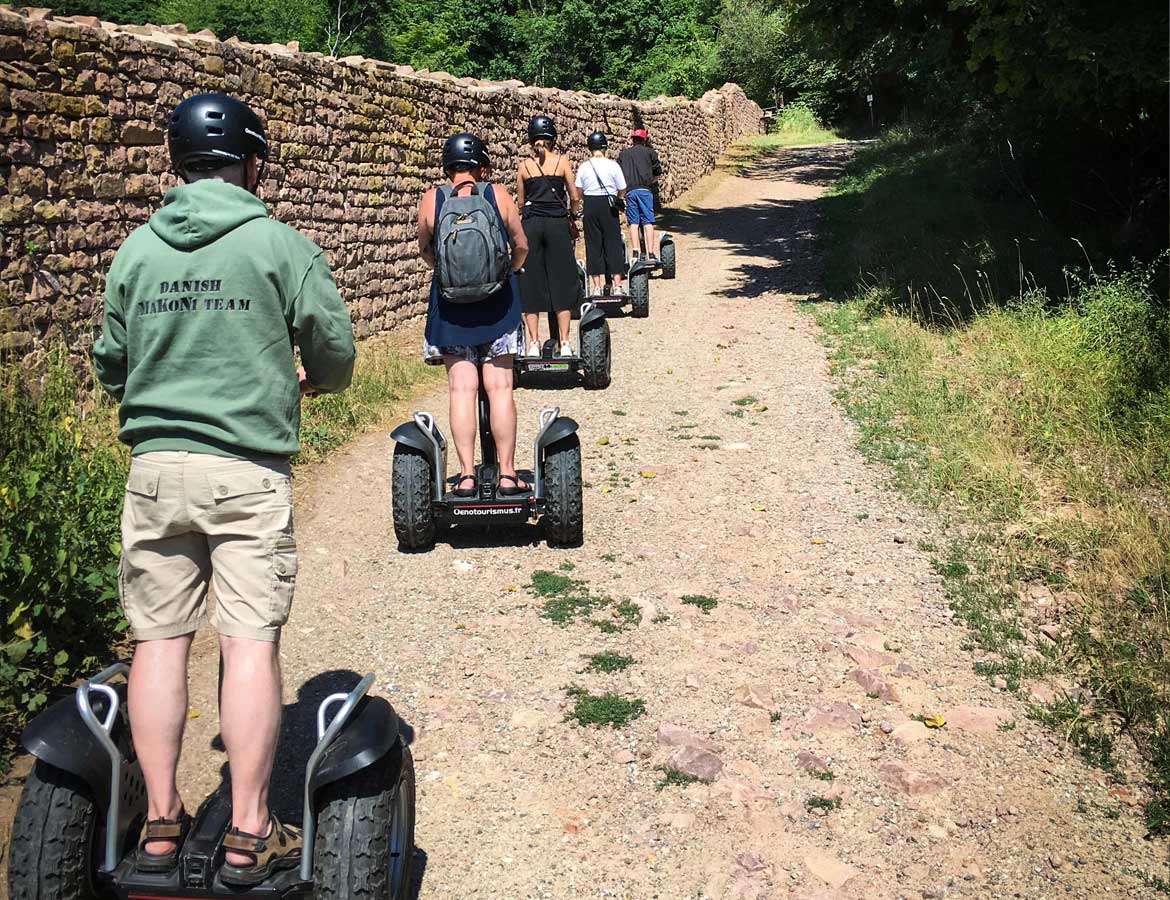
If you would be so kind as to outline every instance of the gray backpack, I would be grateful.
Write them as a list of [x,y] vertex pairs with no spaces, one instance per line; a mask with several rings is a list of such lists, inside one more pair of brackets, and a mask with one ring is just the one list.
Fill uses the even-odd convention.
[[443,298],[454,303],[472,303],[493,295],[506,283],[511,273],[511,254],[500,216],[493,204],[485,195],[486,185],[476,181],[472,186],[472,192],[465,196],[456,195],[451,185],[442,185],[439,189],[438,209],[434,243],[439,289]]

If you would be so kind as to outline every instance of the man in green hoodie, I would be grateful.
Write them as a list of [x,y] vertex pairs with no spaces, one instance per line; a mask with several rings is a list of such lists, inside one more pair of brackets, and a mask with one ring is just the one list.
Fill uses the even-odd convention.
[[[187,660],[194,633],[207,618],[209,589],[216,600],[210,620],[218,632],[222,656],[221,731],[230,764],[233,816],[221,878],[231,884],[250,885],[299,862],[301,837],[269,812],[268,787],[280,724],[281,700],[279,637],[291,606],[297,565],[288,457],[297,451],[301,394],[344,390],[350,382],[355,353],[351,322],[320,247],[290,227],[275,221],[255,194],[268,150],[263,126],[246,104],[222,94],[200,94],[180,102],[168,122],[168,142],[174,171],[186,182],[167,192],[162,207],[121,245],[108,275],[102,332],[92,351],[98,379],[119,402],[120,438],[133,448],[122,521],[121,596],[136,642],[129,686],[129,713],[148,794],[148,812],[136,855],[139,869],[164,872],[174,867],[191,822],[176,788],[176,772],[187,709]],[[295,366],[294,348],[299,348],[303,368]]]

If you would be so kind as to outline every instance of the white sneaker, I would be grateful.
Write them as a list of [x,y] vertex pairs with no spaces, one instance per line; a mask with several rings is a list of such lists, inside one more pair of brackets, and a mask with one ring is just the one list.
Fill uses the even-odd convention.
[[612,290],[612,296],[617,297],[622,297],[626,296],[626,289],[624,284],[614,286]]
[[538,341],[533,341],[528,344],[527,356],[535,358],[539,358],[541,355],[541,346]]
[[574,355],[570,342],[565,341],[560,344],[560,355],[563,357],[570,357]]
[[595,287],[590,290],[589,296],[592,300],[594,298],[599,298],[603,296],[603,289],[601,288]]

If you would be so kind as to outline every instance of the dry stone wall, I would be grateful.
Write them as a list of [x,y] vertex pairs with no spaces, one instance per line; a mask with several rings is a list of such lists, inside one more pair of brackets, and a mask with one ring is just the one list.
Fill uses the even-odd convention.
[[298,52],[296,45],[252,46],[175,26],[116,26],[87,17],[53,18],[46,10],[0,6],[0,348],[37,356],[51,341],[64,340],[78,353],[88,348],[100,318],[104,275],[119,244],[132,229],[144,222],[176,180],[169,170],[163,130],[166,114],[180,99],[196,91],[223,90],[241,96],[262,113],[274,150],[260,191],[276,217],[300,229],[326,249],[359,336],[382,332],[424,312],[428,272],[417,258],[413,224],[419,193],[438,179],[440,144],[450,132],[467,128],[488,141],[498,181],[511,185],[522,154],[527,117],[541,111],[554,117],[573,158],[585,157],[585,135],[596,127],[619,137],[637,123],[648,128],[665,167],[663,198],[667,203],[710,170],[721,152],[740,134],[759,132],[762,111],[732,84],[694,101],[665,97],[649,102],[452,77],[355,57],[339,60]]

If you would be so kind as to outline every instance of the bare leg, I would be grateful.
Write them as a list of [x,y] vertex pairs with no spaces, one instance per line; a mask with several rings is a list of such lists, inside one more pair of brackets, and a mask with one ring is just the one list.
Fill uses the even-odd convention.
[[539,325],[540,315],[537,313],[524,313],[523,316],[528,343],[539,342]]
[[557,322],[560,342],[564,343],[569,341],[571,325],[571,310],[556,311]]
[[[232,826],[251,834],[266,836],[270,828],[268,793],[280,725],[282,708],[279,642],[219,635],[223,667],[220,706],[221,735],[227,752],[231,774],[232,810]],[[225,861],[238,866],[251,865],[251,858],[228,851]]]
[[655,243],[655,227],[651,223],[644,226],[646,238],[646,250],[647,254],[657,254],[657,249]]
[[641,247],[639,230],[638,226],[634,224],[629,224],[630,246],[631,254],[639,252]]
[[500,475],[515,475],[516,413],[513,389],[513,356],[509,354],[492,358],[483,367],[484,386],[489,398],[491,427],[496,445]]
[[[188,706],[187,662],[193,634],[173,638],[138,642],[135,647],[128,689],[129,712],[136,750],[146,784],[148,797],[147,818],[176,818],[183,806],[176,785],[176,774]],[[148,842],[146,849],[148,853],[165,854],[176,847],[176,841],[160,840]]]
[[[477,430],[476,411],[479,382],[478,372],[475,364],[461,357],[445,356],[444,361],[448,374],[449,388],[449,416],[453,439],[460,465],[460,474],[468,476],[474,474],[474,448]],[[470,487],[463,484],[461,479],[457,487]]]
[[619,288],[623,285],[624,279],[624,273],[614,273],[610,276],[614,289]]

